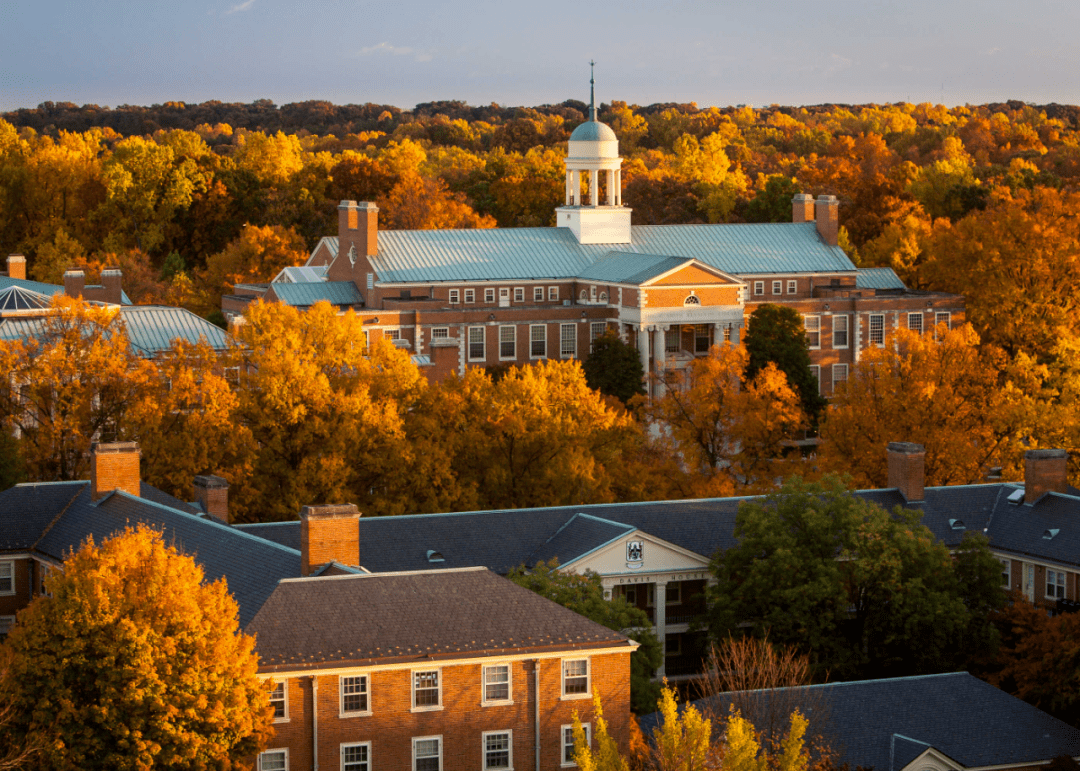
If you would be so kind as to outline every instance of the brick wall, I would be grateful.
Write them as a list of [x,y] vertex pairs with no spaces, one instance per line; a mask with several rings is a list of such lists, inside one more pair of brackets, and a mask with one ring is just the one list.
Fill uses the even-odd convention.
[[[535,712],[534,659],[507,662],[512,671],[511,704],[482,705],[482,668],[485,663],[504,663],[497,659],[442,666],[442,709],[412,712],[411,669],[342,670],[346,674],[369,674],[369,715],[341,717],[338,674],[317,674],[319,769],[325,771],[340,769],[340,748],[343,743],[371,742],[371,765],[376,768],[411,769],[413,737],[442,736],[443,769],[482,768],[482,736],[485,731],[512,731],[513,767],[519,771],[535,769]],[[541,659],[541,771],[554,771],[561,766],[561,726],[571,724],[575,709],[586,723],[592,721],[591,698],[562,700],[560,658]],[[629,652],[590,656],[591,687],[599,691],[611,733],[626,751],[629,739]],[[276,736],[269,741],[268,748],[289,748],[289,771],[312,770],[311,716],[311,676],[288,678],[288,721],[275,723]],[[571,659],[583,654],[569,653]]]

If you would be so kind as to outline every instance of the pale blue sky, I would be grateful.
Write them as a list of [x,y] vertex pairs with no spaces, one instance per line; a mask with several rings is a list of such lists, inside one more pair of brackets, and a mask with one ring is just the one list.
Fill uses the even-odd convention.
[[270,99],[279,104],[318,98],[340,103],[377,102],[408,108],[425,101],[457,98],[472,104],[532,105],[587,98],[588,59],[597,60],[597,99],[645,103],[694,100],[700,105],[845,102],[935,101],[951,105],[1012,99],[1080,104],[1080,4],[1073,0],[802,0],[565,2],[461,1],[273,0],[89,1],[0,0],[0,111],[33,106],[46,100],[105,105]]

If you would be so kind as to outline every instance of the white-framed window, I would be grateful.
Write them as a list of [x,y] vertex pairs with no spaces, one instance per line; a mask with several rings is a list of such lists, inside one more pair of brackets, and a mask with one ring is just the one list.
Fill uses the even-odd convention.
[[921,334],[923,331],[923,315],[920,311],[916,313],[907,313],[907,326],[909,330]]
[[754,295],[764,295],[764,281],[754,281]]
[[797,293],[797,280],[788,280],[787,285],[787,294],[793,294]]
[[510,301],[510,287],[504,287],[499,289],[499,302],[500,306],[505,306],[509,305]]
[[417,737],[412,739],[413,764],[413,771],[442,771],[442,735],[437,736]]
[[448,295],[450,304],[458,304],[460,300],[460,294],[458,289],[450,289]]
[[684,307],[701,306],[700,298],[693,294],[687,296],[684,300]]
[[509,664],[495,664],[482,667],[483,686],[482,705],[512,703],[511,698],[512,691],[511,668]]
[[530,358],[542,358],[546,357],[546,348],[547,326],[542,325],[530,325]]
[[483,767],[484,771],[489,771],[495,769],[504,769],[508,770],[513,768],[512,735],[512,730],[495,731],[482,732],[482,747],[484,755],[484,762]]
[[563,358],[572,358],[576,356],[577,352],[577,325],[572,323],[570,324],[560,324],[560,356]]
[[1002,568],[1001,576],[1002,580],[1002,586],[1007,589],[1011,588],[1011,560],[998,558]]
[[421,710],[442,709],[441,696],[441,670],[437,669],[430,670],[416,670],[412,672],[412,708],[415,711]]
[[804,327],[809,349],[820,349],[820,326],[821,316],[804,316]]
[[11,615],[0,616],[0,641],[9,633],[15,622],[17,616]]
[[833,389],[835,390],[838,383],[846,382],[848,379],[848,364],[845,363],[841,364],[834,364],[832,367],[832,375]]
[[817,389],[819,393],[821,392],[820,373],[820,365],[810,365],[809,369],[814,378],[817,383]]
[[592,322],[590,325],[590,343],[604,334],[606,330],[606,322]]
[[558,301],[560,298],[559,286],[548,286],[548,301]]
[[525,292],[524,287],[514,287],[514,302],[524,302],[524,298]]
[[608,293],[605,291],[600,293],[599,297],[599,301],[602,303],[606,303],[608,300]]
[[516,358],[516,326],[499,326],[499,357],[503,360]]
[[[573,726],[564,724],[561,728],[561,766],[568,767],[577,765],[574,759],[574,745]],[[586,742],[591,746],[591,723],[583,723],[582,727],[584,730]]]
[[396,340],[401,339],[400,333],[400,329],[383,329],[383,338],[390,340]]
[[475,303],[475,291],[472,289],[464,289],[464,302],[467,304],[471,304]]
[[725,324],[723,328],[723,338],[724,342],[731,342],[732,338],[732,324]]
[[347,717],[371,714],[370,695],[369,689],[370,681],[367,675],[339,676],[340,717]]
[[590,694],[590,662],[588,658],[579,659],[563,659],[561,668],[562,676],[562,698],[588,698]]
[[884,328],[884,315],[880,314],[873,314],[869,316],[869,342],[874,345],[883,346],[885,337]]
[[12,561],[0,561],[0,595],[12,595],[16,593],[15,578],[15,563]]
[[772,283],[772,294],[777,295],[782,294],[782,281],[778,280],[774,280]]
[[943,324],[946,330],[951,329],[951,312],[935,312],[935,337],[936,335],[936,327]]
[[269,693],[269,701],[274,711],[273,716],[274,722],[288,722],[287,678],[276,683]]
[[442,339],[449,339],[449,327],[433,327],[431,330],[431,340]]
[[287,771],[289,766],[288,763],[288,748],[263,751],[258,758],[258,771]]
[[832,317],[832,347],[835,349],[841,349],[848,348],[848,315],[836,315]]
[[494,304],[495,300],[495,292],[494,288],[486,288],[484,291],[484,302],[489,305]]
[[586,303],[588,300],[588,294],[587,290],[581,289],[579,296],[579,301],[582,303]]
[[342,771],[370,771],[371,767],[371,742],[363,742],[361,743],[344,743],[340,745],[341,758],[341,767]]
[[468,354],[471,361],[485,360],[485,327],[470,327],[468,330],[469,337]]
[[544,298],[544,288],[541,286],[535,286],[533,290],[533,298],[534,302],[542,302]]
[[680,342],[681,330],[678,325],[672,325],[664,332],[665,350],[666,353],[677,353],[680,349]]
[[1046,597],[1052,599],[1063,599],[1065,596],[1066,576],[1065,572],[1047,569],[1046,574],[1047,583],[1046,590]]

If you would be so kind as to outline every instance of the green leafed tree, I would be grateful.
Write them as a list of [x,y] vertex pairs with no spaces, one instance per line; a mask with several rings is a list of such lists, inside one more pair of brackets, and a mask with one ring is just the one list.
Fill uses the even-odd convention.
[[259,678],[253,638],[237,630],[237,607],[223,580],[209,583],[194,560],[165,545],[159,533],[139,526],[97,545],[89,541],[46,581],[46,592],[23,611],[4,646],[10,662],[0,692],[14,712],[0,743],[17,745],[29,738],[43,739],[42,768],[139,770],[152,768],[235,769],[264,745],[273,728],[266,683]]
[[614,396],[624,403],[628,402],[634,395],[644,394],[644,371],[639,353],[636,348],[625,342],[614,330],[609,330],[592,342],[592,350],[583,364],[584,374],[589,387],[606,395]]
[[819,384],[810,369],[810,359],[804,323],[800,313],[792,307],[764,303],[751,314],[743,341],[749,354],[749,361],[745,374],[746,380],[751,381],[771,362],[786,375],[788,383],[799,395],[803,410],[814,426],[826,404],[826,400],[820,394]]
[[509,579],[608,628],[618,631],[634,629],[627,635],[641,644],[637,651],[631,655],[631,708],[639,715],[654,711],[661,689],[651,678],[662,657],[660,643],[651,629],[651,623],[644,611],[628,604],[624,597],[614,597],[609,601],[604,599],[604,590],[598,575],[593,573],[579,574],[558,572],[558,560],[552,560],[550,564],[540,561],[531,570],[519,565],[507,575]]

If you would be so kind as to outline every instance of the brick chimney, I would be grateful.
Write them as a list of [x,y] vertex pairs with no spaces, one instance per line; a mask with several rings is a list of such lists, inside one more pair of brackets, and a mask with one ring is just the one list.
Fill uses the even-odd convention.
[[194,497],[208,516],[225,524],[229,524],[228,497],[229,484],[225,479],[212,475],[201,475],[194,477]]
[[301,575],[307,576],[320,566],[335,561],[345,565],[359,566],[359,535],[358,522],[360,514],[355,504],[325,504],[304,506],[301,511]]
[[375,256],[378,252],[378,226],[377,217],[379,208],[372,202],[341,201],[338,208],[339,214],[339,253],[347,253],[349,246],[355,245],[359,256]]
[[101,271],[101,283],[103,290],[100,295],[100,299],[105,302],[116,305],[120,305],[122,297],[122,271],[117,267],[107,267]]
[[890,442],[887,446],[888,476],[888,487],[897,488],[907,502],[924,501],[925,469],[925,448],[919,444],[903,442]]
[[12,254],[7,257],[7,274],[10,279],[26,279],[26,260],[24,256],[20,254]]
[[815,204],[815,219],[820,237],[828,246],[838,246],[838,202],[835,196],[827,195],[819,195]]
[[1032,504],[1048,492],[1066,493],[1067,487],[1067,454],[1065,449],[1042,449],[1026,451],[1024,456],[1025,466],[1025,504]]
[[114,490],[120,490],[137,497],[140,495],[140,450],[138,442],[116,442],[114,443],[94,443],[91,447],[91,497],[95,502]]
[[85,286],[85,274],[83,270],[79,268],[73,268],[65,271],[63,275],[64,289],[65,294],[70,297],[83,297]]
[[793,201],[793,223],[800,223],[811,222],[815,220],[814,201],[813,196],[803,193],[799,193],[794,196]]

